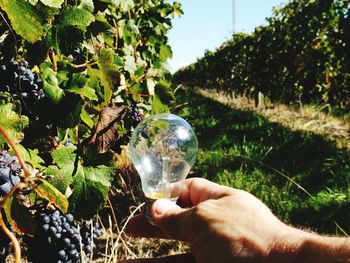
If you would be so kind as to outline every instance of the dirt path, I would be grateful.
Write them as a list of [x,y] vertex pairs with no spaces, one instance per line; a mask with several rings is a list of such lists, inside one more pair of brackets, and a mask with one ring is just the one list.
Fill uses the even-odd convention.
[[273,107],[264,105],[259,107],[255,107],[254,101],[250,101],[246,98],[240,97],[236,98],[232,98],[226,95],[201,89],[196,89],[196,92],[202,95],[210,98],[236,109],[248,110],[256,112],[266,117],[269,121],[278,123],[293,130],[309,131],[326,137],[336,142],[338,147],[341,148],[345,147],[350,148],[350,121],[349,117],[339,118],[328,115],[314,108],[308,107],[304,107],[297,109],[293,109],[285,105],[279,104],[275,104]]

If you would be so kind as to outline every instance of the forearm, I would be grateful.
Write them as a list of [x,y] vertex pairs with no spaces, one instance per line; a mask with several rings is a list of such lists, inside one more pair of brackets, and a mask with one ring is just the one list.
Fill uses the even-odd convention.
[[333,237],[323,236],[288,227],[289,229],[281,242],[277,242],[277,245],[269,253],[269,262],[302,263],[345,263],[350,262],[350,238]]

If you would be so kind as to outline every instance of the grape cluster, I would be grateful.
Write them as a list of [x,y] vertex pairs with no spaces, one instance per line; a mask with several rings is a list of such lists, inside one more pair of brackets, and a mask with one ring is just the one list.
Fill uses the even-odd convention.
[[95,247],[94,239],[100,236],[101,232],[96,224],[92,228],[92,222],[84,221],[80,230],[72,214],[62,214],[57,210],[55,211],[43,211],[36,214],[35,219],[37,226],[35,236],[28,242],[29,252],[29,258],[32,262],[39,263],[43,262],[72,263],[80,263],[82,251],[84,251],[86,262],[88,262]]
[[0,92],[8,92],[12,95],[13,99],[19,99],[22,103],[24,110],[29,111],[33,108],[37,101],[41,100],[45,96],[43,90],[43,83],[38,74],[31,71],[29,67],[29,63],[26,61],[20,61],[12,60],[6,64],[0,64]]
[[[0,154],[0,197],[2,197],[9,193],[14,185],[20,182],[20,177],[18,176],[21,172],[21,167],[16,156],[12,156],[6,151],[2,151]],[[5,259],[8,253],[8,249],[10,245],[10,241],[6,234],[0,228],[0,263],[5,262]]]
[[139,107],[136,106],[138,105],[132,104],[128,105],[130,106],[131,110],[130,112],[132,121],[132,126],[135,127],[136,127],[138,123],[142,121],[144,118],[144,117]]
[[21,172],[21,167],[16,156],[11,156],[7,151],[3,151],[1,152],[0,153],[0,197],[4,196],[8,193],[9,193],[13,186],[20,182],[20,178],[19,175]]

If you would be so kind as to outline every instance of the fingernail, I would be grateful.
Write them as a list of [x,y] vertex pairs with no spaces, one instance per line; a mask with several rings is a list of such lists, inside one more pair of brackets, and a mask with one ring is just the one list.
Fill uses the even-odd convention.
[[165,213],[171,209],[179,207],[175,204],[175,203],[167,199],[160,199],[156,201],[155,201],[154,205],[153,203],[155,213],[159,215],[161,215]]

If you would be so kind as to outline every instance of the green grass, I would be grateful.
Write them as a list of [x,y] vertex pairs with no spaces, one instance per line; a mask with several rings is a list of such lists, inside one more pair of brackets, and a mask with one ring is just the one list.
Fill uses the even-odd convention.
[[222,184],[246,190],[257,196],[269,206],[273,212],[286,222],[310,228],[323,233],[338,233],[341,228],[350,234],[350,151],[346,149],[338,149],[334,143],[318,135],[307,132],[298,132],[292,131],[276,123],[271,123],[265,118],[255,113],[248,111],[236,110],[207,98],[187,91],[179,91],[177,97],[177,105],[187,105],[179,108],[176,113],[185,118],[193,127],[198,137],[200,148],[192,176],[200,176]]

